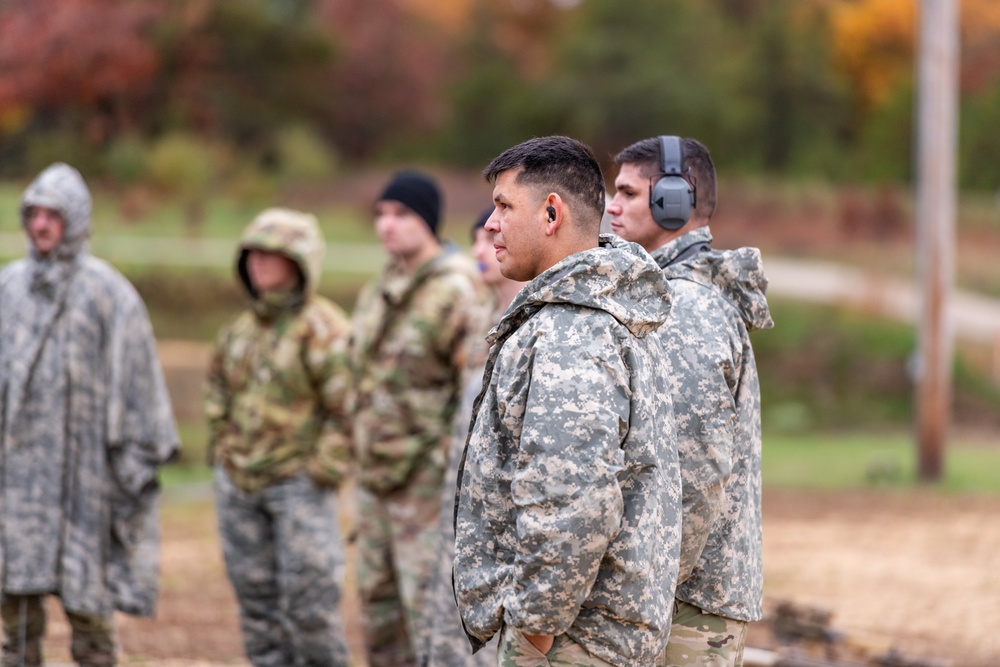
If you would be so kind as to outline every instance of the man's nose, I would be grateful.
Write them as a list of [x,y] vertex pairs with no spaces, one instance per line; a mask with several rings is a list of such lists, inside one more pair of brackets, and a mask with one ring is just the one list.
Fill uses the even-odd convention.
[[487,220],[484,229],[489,232],[494,233],[499,232],[499,222],[497,216],[496,211],[494,211]]

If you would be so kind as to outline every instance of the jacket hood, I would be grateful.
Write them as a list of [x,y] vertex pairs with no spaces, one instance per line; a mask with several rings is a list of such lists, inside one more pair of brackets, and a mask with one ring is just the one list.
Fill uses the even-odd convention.
[[569,304],[606,311],[638,337],[642,337],[662,325],[669,313],[671,297],[669,285],[653,259],[641,246],[612,235],[601,235],[599,247],[570,255],[529,282],[515,298],[497,328],[497,333],[514,322],[522,311],[533,312],[545,304]]
[[325,242],[314,215],[284,208],[270,208],[260,213],[243,232],[239,246],[236,269],[241,282],[254,301],[260,296],[251,284],[246,264],[248,252],[255,249],[281,253],[295,262],[303,275],[303,296],[307,299],[316,292],[320,280],[325,252]]
[[[77,256],[86,243],[91,233],[91,217],[92,205],[90,191],[79,171],[65,163],[55,163],[43,170],[28,187],[23,194],[20,207],[21,226],[27,231],[27,213],[29,208],[39,206],[58,211],[64,220],[64,233],[59,245],[55,251],[55,256],[60,259],[71,259]],[[30,253],[36,257],[36,252],[32,246]]]
[[711,243],[712,237],[708,227],[702,227],[675,239],[652,254],[668,279],[686,279],[707,286],[713,286],[721,291],[727,300],[735,307],[750,330],[773,328],[773,323],[766,298],[767,279],[764,273],[760,250],[752,247],[745,247],[733,250],[708,250],[688,255],[685,251],[694,246],[703,246]]

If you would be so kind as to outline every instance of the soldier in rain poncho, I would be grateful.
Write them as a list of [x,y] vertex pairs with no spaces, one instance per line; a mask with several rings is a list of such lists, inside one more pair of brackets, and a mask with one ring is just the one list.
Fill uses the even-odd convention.
[[158,592],[159,544],[157,467],[176,455],[178,440],[146,310],[137,292],[113,267],[89,254],[91,195],[78,171],[62,163],[47,167],[25,191],[19,213],[30,244],[29,256],[0,271],[0,569],[2,573],[3,665],[42,665],[41,642],[45,627],[44,596],[58,595],[72,627],[72,655],[80,665],[114,665],[113,611],[152,615]]
[[[765,294],[767,283],[758,249],[714,250],[709,225],[716,203],[715,167],[706,147],[694,139],[661,137],[641,140],[624,149],[615,158],[621,168],[616,180],[616,194],[608,208],[615,233],[643,246],[662,269],[673,291],[669,320],[656,334],[663,339],[666,372],[677,417],[678,450],[683,482],[683,533],[675,609],[668,646],[656,664],[683,667],[699,665],[742,665],[748,623],[762,619],[763,578],[761,512],[761,462],[760,389],[750,331],[773,327]],[[682,172],[692,204],[689,215],[655,220],[651,208],[650,185],[665,174],[664,163],[670,161]]]

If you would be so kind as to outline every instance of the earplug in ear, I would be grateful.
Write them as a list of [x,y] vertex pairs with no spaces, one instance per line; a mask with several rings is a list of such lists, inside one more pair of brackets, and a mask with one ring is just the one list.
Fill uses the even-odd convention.
[[549,218],[550,222],[554,222],[556,218],[556,212],[554,208],[555,207],[549,206],[546,208]]

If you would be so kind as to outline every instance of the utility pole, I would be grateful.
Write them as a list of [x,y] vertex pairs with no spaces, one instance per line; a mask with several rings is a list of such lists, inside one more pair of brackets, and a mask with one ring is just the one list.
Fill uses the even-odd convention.
[[918,348],[915,394],[919,479],[929,482],[940,480],[943,470],[943,454],[951,418],[953,333],[950,312],[950,300],[954,279],[956,188],[958,31],[956,0],[921,0],[918,61],[917,136],[917,185],[916,208],[918,268],[921,291],[921,312],[917,330]]

